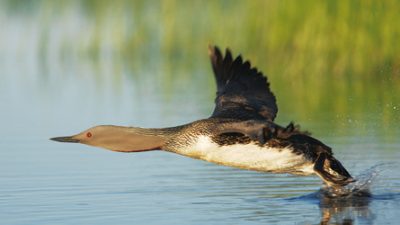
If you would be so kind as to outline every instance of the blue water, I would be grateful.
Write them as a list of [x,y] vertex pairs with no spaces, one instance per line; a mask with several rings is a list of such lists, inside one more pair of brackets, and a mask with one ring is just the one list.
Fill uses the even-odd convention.
[[[138,125],[146,127],[171,126],[207,116],[213,102],[200,94],[203,86],[194,86],[183,96],[173,90],[170,99],[165,100],[163,94],[155,88],[147,91],[146,95],[140,94],[142,84],[151,79],[151,74],[135,81],[127,80],[116,86],[108,82],[98,86],[94,77],[87,73],[55,74],[43,82],[35,70],[25,74],[23,70],[14,63],[3,77],[1,99],[1,123],[3,127],[0,132],[0,212],[1,224],[165,224],[261,224],[317,224],[321,221],[340,222],[352,221],[356,224],[396,224],[400,204],[399,141],[381,136],[320,136],[325,142],[334,147],[336,156],[356,178],[372,168],[366,178],[375,177],[369,185],[372,196],[367,198],[338,200],[322,197],[319,193],[323,183],[317,177],[265,174],[219,166],[169,153],[158,151],[133,154],[116,153],[77,144],[64,144],[48,141],[49,137],[73,134],[96,124]],[[330,128],[323,125],[323,121],[318,121],[317,131]],[[192,85],[189,79],[187,86]]]

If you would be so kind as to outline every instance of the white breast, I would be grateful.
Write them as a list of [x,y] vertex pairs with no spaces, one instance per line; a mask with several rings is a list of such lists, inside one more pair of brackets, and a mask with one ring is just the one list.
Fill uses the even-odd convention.
[[273,172],[290,172],[306,174],[310,174],[314,172],[312,168],[312,163],[301,155],[294,154],[290,149],[284,148],[282,149],[265,147],[261,147],[253,143],[245,144],[237,144],[224,146],[220,146],[214,142],[207,136],[199,136],[193,144],[184,149],[179,149],[174,152],[191,157],[229,166],[237,167],[245,169]]

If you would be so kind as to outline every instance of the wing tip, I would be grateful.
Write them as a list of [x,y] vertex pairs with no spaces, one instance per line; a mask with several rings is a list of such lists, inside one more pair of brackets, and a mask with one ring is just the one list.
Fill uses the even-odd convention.
[[208,54],[211,58],[214,54],[215,56],[215,49],[218,47],[211,44],[208,44]]
[[208,52],[216,79],[223,84],[227,81],[234,77],[245,76],[257,77],[257,79],[261,79],[263,80],[262,84],[264,84],[269,87],[268,79],[262,72],[258,70],[258,68],[253,66],[249,60],[243,58],[241,53],[234,58],[231,50],[228,48],[225,49],[225,54],[222,53],[219,47],[215,45],[209,44],[208,47]]
[[[215,45],[209,44],[208,47],[208,54],[211,59],[217,58],[223,60],[227,58],[232,58],[232,50],[231,52],[230,48],[225,48],[225,55],[222,54],[222,52],[219,47]],[[241,57],[241,55],[240,55],[237,57]]]
[[215,73],[217,74],[218,73],[217,70],[219,66],[220,68],[221,63],[223,60],[223,56],[220,50],[217,46],[209,44],[208,47],[208,52],[211,62],[214,72]]
[[[212,65],[215,71],[218,67],[232,67],[235,69],[239,69],[241,68],[252,73],[249,74],[256,74],[262,76],[260,77],[265,77],[257,68],[252,66],[250,61],[248,60],[244,60],[244,59],[241,54],[238,54],[234,59],[232,52],[229,48],[225,48],[225,54],[223,55],[219,47],[215,45],[209,44],[208,47],[208,54],[211,60]],[[216,76],[218,76],[223,75],[217,73]]]
[[[240,54],[233,58],[231,50],[228,48],[225,49],[225,54],[223,54],[218,46],[210,44],[208,46],[208,51],[217,85],[217,93],[216,104],[220,100],[220,105],[222,101],[227,101],[226,99],[230,99],[229,95],[235,94],[236,95],[248,95],[251,93],[255,95],[251,97],[247,96],[243,97],[253,99],[258,108],[259,104],[263,104],[269,109],[260,109],[259,114],[264,118],[272,120],[276,117],[277,112],[276,99],[270,89],[270,85],[267,77],[255,67],[252,66],[250,61],[243,58],[241,54]],[[222,109],[216,109],[213,114],[215,116],[218,112]],[[224,98],[225,100],[219,97],[223,95],[229,96]],[[234,104],[236,100],[229,100]]]
[[208,46],[208,53],[211,58],[216,57],[221,57],[222,59],[222,54],[218,46],[210,44]]

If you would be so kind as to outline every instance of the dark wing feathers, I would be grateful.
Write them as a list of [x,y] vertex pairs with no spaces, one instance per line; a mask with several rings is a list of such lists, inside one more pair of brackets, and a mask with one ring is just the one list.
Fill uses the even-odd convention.
[[256,119],[273,121],[277,113],[277,107],[275,97],[269,88],[269,84],[266,77],[254,67],[252,68],[249,61],[244,62],[240,55],[234,59],[229,49],[227,49],[224,58],[221,52],[217,47],[209,47],[209,52],[214,73],[217,84],[217,96],[215,100],[216,106],[212,115],[212,117],[223,118],[231,118],[243,120]]

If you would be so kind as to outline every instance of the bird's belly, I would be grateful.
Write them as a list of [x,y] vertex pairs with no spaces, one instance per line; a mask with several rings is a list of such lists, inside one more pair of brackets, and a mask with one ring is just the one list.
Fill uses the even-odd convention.
[[174,151],[177,153],[191,157],[200,159],[219,164],[245,169],[281,173],[291,173],[307,175],[314,173],[313,168],[313,163],[301,155],[293,153],[292,149],[286,148],[279,148],[261,147],[253,143],[245,144],[223,145],[221,146],[212,141],[208,136],[199,136],[196,141],[184,148]]

